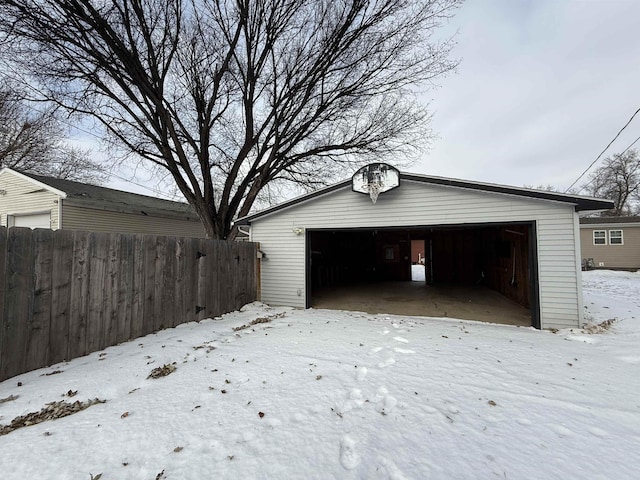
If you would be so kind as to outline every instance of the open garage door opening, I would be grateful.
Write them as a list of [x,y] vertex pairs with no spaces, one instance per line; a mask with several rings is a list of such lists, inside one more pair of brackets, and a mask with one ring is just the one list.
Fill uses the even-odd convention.
[[369,312],[458,318],[539,327],[539,310],[537,296],[537,283],[535,227],[532,223],[465,226],[337,230],[312,230],[307,232],[307,307],[331,308]]

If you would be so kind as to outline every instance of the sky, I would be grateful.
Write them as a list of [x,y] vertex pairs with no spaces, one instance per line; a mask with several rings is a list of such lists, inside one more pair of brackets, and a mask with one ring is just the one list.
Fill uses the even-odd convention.
[[[442,80],[440,88],[425,95],[434,113],[432,127],[439,137],[426,155],[408,170],[419,173],[512,185],[551,185],[563,190],[569,187],[615,136],[640,106],[640,39],[637,35],[640,2],[635,0],[474,0],[462,6],[443,32],[458,32],[453,56],[461,60],[457,73]],[[640,114],[603,156],[621,152],[640,135]]]
[[[428,103],[434,115],[431,126],[437,138],[419,160],[403,170],[417,173],[517,186],[551,185],[562,192],[569,187],[615,136],[640,106],[640,39],[637,35],[637,22],[640,17],[640,0],[468,0],[456,13],[453,19],[438,32],[444,37],[457,33],[452,57],[461,60],[457,72],[440,80],[439,87],[422,94],[421,101]],[[603,157],[621,152],[640,135],[640,113]],[[112,177],[110,186],[152,195],[148,189]],[[149,187],[156,185],[150,175],[139,169],[133,181]],[[132,178],[132,172],[119,171],[119,177]]]

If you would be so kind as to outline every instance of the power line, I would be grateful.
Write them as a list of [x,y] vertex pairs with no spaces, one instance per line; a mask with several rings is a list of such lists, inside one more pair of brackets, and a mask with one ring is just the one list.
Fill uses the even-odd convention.
[[[615,155],[619,157],[621,157],[625,153],[639,141],[640,141],[640,136],[637,138],[627,147],[620,153]],[[592,183],[595,179],[592,179],[584,185],[578,190],[578,194],[579,193],[587,186]]]
[[[620,130],[604,149],[596,158],[569,187],[563,192],[566,193],[586,174],[601,157],[615,141],[620,135],[624,131],[634,118],[640,111],[640,108],[638,108],[624,126]],[[632,146],[634,142],[633,141]]]

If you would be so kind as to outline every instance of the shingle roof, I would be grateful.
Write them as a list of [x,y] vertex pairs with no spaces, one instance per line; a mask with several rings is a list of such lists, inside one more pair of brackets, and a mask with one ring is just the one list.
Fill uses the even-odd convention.
[[602,224],[612,224],[635,223],[640,223],[640,216],[623,216],[619,217],[588,217],[580,218],[580,224],[586,225],[593,224],[599,225]]
[[192,206],[186,203],[172,201],[89,184],[28,173],[21,173],[24,175],[53,188],[62,191],[67,195],[67,199],[79,204],[84,203],[93,206],[99,206],[109,210],[114,209],[118,211],[123,210],[146,214],[153,213],[178,215],[184,217],[196,218],[197,216]]

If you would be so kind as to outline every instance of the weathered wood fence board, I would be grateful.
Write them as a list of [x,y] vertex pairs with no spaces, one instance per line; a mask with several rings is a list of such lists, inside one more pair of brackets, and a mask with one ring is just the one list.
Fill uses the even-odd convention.
[[232,311],[257,298],[257,245],[249,242],[236,243],[203,239],[64,231],[0,227],[0,381],[27,371],[74,358],[137,337],[182,323],[213,317]]

